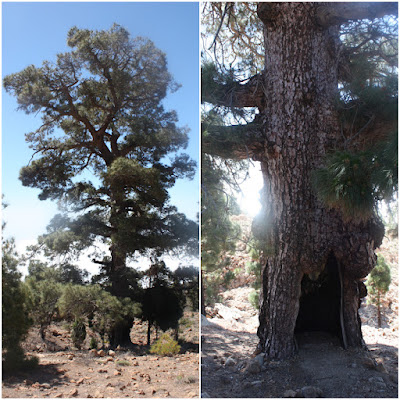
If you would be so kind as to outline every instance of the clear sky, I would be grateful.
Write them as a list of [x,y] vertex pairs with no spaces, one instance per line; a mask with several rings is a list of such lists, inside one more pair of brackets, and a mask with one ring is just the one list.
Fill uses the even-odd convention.
[[[114,22],[129,30],[132,37],[143,36],[150,38],[158,48],[166,53],[169,71],[182,86],[176,93],[169,95],[164,103],[166,109],[173,109],[177,111],[180,125],[190,127],[188,152],[198,163],[199,145],[199,32],[198,3],[140,2],[90,2],[85,3],[69,2],[47,2],[35,3],[7,2],[2,4],[2,76],[17,72],[29,65],[41,66],[43,60],[55,60],[55,54],[71,50],[66,44],[67,31],[73,26],[98,30],[108,30]],[[28,163],[32,155],[32,151],[24,141],[24,134],[40,127],[40,116],[26,115],[22,112],[16,111],[17,105],[15,99],[2,91],[2,192],[9,207],[3,212],[3,218],[7,223],[4,235],[15,237],[19,249],[25,243],[30,242],[43,233],[52,216],[58,211],[55,202],[38,200],[39,190],[23,187],[18,179],[20,168]],[[199,207],[199,172],[193,181],[179,181],[171,191],[171,202],[190,218],[195,220]]]

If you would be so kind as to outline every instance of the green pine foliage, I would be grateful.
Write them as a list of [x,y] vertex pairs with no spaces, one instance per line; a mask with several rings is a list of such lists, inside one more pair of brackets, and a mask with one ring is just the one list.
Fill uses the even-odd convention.
[[383,256],[378,255],[377,263],[375,267],[368,276],[367,285],[369,297],[368,298],[369,303],[376,305],[377,309],[377,315],[378,327],[382,327],[382,300],[387,292],[388,292],[391,281],[391,274],[389,265],[384,260]]
[[3,373],[12,373],[16,371],[27,369],[31,369],[38,363],[37,359],[33,358],[27,359],[21,346],[21,342],[25,337],[32,322],[28,315],[27,304],[27,294],[21,282],[21,275],[17,269],[19,262],[15,247],[14,240],[10,239],[7,240],[3,239],[2,246],[2,363]]
[[227,262],[229,264],[229,254],[235,251],[236,243],[240,237],[240,226],[231,220],[231,216],[239,213],[239,208],[233,195],[229,193],[229,187],[236,187],[236,181],[241,174],[244,167],[243,164],[228,161],[224,161],[216,157],[203,153],[202,158],[201,223],[202,234],[201,239],[201,248],[202,284],[204,288],[202,298],[203,304],[202,309],[206,305],[210,305],[217,301],[219,286],[224,284],[224,275],[222,271]]
[[313,172],[313,185],[320,199],[330,207],[341,210],[346,219],[366,220],[372,216],[379,201],[384,200],[390,201],[393,197],[398,188],[397,132],[391,134],[389,139],[381,143],[372,150],[360,152],[338,151],[327,157],[325,166]]
[[98,345],[98,343],[95,337],[92,336],[89,343],[89,349],[97,349]]
[[58,302],[62,294],[63,289],[63,285],[52,280],[42,280],[38,281],[32,277],[27,277],[24,283],[25,289],[28,295],[27,302],[29,309],[29,314],[35,325],[40,326],[40,333],[43,340],[45,339],[46,331],[49,325],[60,318],[58,304]]
[[77,319],[73,322],[71,332],[71,339],[75,347],[79,348],[80,349],[86,337],[86,328],[85,323],[81,320],[83,319]]
[[151,346],[150,353],[159,355],[164,356],[171,356],[175,355],[179,353],[181,348],[177,341],[176,341],[167,333],[165,333]]
[[110,339],[115,333],[115,329],[126,320],[130,320],[141,315],[141,305],[128,298],[122,299],[112,295],[103,289],[98,285],[91,285],[85,286],[69,284],[64,286],[63,292],[58,302],[61,317],[68,321],[79,321],[87,325],[102,338],[104,345],[106,338]]
[[[337,105],[343,142],[339,144],[334,152],[328,153],[324,165],[313,173],[314,188],[319,198],[328,206],[341,210],[345,218],[361,221],[366,220],[376,213],[377,205],[380,200],[391,201],[398,188],[398,118],[397,35],[397,24],[390,23],[387,17],[370,24],[365,21],[352,22],[343,26],[342,39],[344,46],[348,48],[342,60],[342,66],[339,70],[339,91]],[[379,124],[375,123],[379,118]]]
[[16,97],[19,109],[27,114],[38,113],[42,118],[41,126],[25,136],[34,153],[34,159],[19,172],[22,185],[39,189],[39,198],[57,200],[62,207],[63,214],[54,217],[46,233],[39,238],[39,247],[48,258],[62,255],[66,260],[78,257],[84,249],[99,241],[109,244],[109,256],[102,254],[95,260],[101,267],[99,282],[115,295],[137,297],[137,284],[131,281],[126,263],[128,258],[138,254],[147,255],[149,251],[168,252],[174,250],[196,253],[198,249],[198,225],[179,212],[171,205],[168,191],[180,179],[193,179],[196,165],[183,151],[188,143],[187,128],[178,127],[177,112],[164,110],[163,102],[167,94],[174,92],[178,87],[168,70],[166,55],[145,38],[131,38],[127,30],[115,23],[108,31],[73,28],[68,32],[67,41],[70,51],[58,55],[54,61],[44,61],[41,67],[31,65],[19,72],[4,77],[3,83],[6,91]]

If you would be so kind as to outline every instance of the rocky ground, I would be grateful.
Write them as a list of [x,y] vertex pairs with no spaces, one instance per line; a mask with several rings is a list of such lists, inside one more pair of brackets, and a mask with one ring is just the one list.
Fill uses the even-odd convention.
[[363,334],[368,350],[356,349],[343,350],[338,339],[324,333],[305,333],[297,338],[299,347],[298,354],[289,361],[264,363],[260,356],[252,357],[257,343],[256,329],[258,325],[257,314],[247,300],[252,289],[247,286],[235,287],[221,294],[223,301],[212,309],[213,318],[202,319],[201,369],[202,373],[202,397],[250,398],[255,397],[280,398],[285,397],[370,398],[398,398],[398,307],[397,240],[391,241],[386,240],[380,250],[392,268],[392,282],[390,291],[386,298],[382,328],[378,328],[376,322],[376,310],[373,305],[363,304],[360,313],[363,324]]
[[181,354],[171,357],[165,357],[149,354],[148,347],[144,345],[146,338],[146,325],[138,321],[133,328],[131,338],[135,346],[128,350],[122,349],[110,352],[108,348],[104,351],[74,350],[71,345],[70,334],[61,324],[49,326],[45,344],[41,341],[37,328],[31,330],[24,346],[28,354],[39,357],[39,365],[36,369],[13,376],[3,377],[2,398],[42,398],[47,397],[62,398],[66,397],[91,398],[155,397],[188,398],[199,397],[198,313],[190,313],[186,318],[180,332],[181,346]]

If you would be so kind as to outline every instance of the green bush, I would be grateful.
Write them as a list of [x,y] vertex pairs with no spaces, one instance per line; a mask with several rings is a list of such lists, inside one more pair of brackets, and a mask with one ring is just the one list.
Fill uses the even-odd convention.
[[129,366],[131,365],[129,361],[127,360],[119,360],[115,361],[115,364],[118,366]]
[[96,339],[94,338],[96,337],[91,337],[89,345],[90,350],[91,349],[97,349],[98,343]]
[[79,349],[81,348],[82,344],[86,337],[86,328],[84,322],[80,319],[76,319],[72,325],[72,327],[71,338],[74,345],[76,347]]
[[259,307],[259,292],[258,290],[254,290],[249,294],[248,299],[251,305],[256,309],[260,308]]
[[24,286],[21,281],[21,275],[18,270],[19,259],[15,249],[15,244],[13,239],[2,241],[2,367],[3,373],[10,373],[19,370],[29,369],[38,363],[36,359],[27,360],[25,356],[20,344],[25,337],[32,322],[28,315],[28,297]]
[[169,334],[165,333],[151,346],[150,353],[165,356],[171,356],[179,353],[181,347]]
[[378,255],[377,262],[376,266],[371,272],[368,277],[367,283],[368,293],[368,303],[373,304],[377,307],[377,313],[378,327],[380,328],[382,325],[382,315],[381,317],[382,309],[382,300],[386,293],[388,292],[391,281],[391,274],[389,265],[386,262],[383,256]]

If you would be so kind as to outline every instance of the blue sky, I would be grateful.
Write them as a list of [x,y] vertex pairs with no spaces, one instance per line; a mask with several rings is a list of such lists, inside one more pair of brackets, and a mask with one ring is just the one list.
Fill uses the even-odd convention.
[[[136,2],[68,3],[30,3],[8,2],[2,4],[2,76],[19,71],[31,64],[39,67],[44,60],[54,60],[56,54],[70,50],[66,44],[67,31],[73,26],[98,30],[109,29],[114,22],[121,25],[129,31],[132,37],[143,36],[150,38],[167,56],[169,70],[181,87],[176,93],[169,95],[164,103],[166,109],[175,109],[178,114],[180,126],[188,126],[191,130],[189,134],[189,145],[186,151],[194,160],[199,161],[199,49],[198,4],[194,2],[188,3],[149,2],[141,3]],[[7,223],[5,237],[13,236],[19,244],[32,240],[45,231],[46,226],[51,218],[57,211],[56,203],[48,201],[39,201],[37,197],[39,190],[23,187],[18,179],[20,168],[28,163],[32,155],[32,151],[24,141],[24,134],[34,130],[40,126],[40,116],[26,115],[22,112],[16,111],[17,105],[15,99],[2,91],[2,193],[9,206],[4,212],[3,218]],[[180,181],[171,191],[171,202],[190,218],[195,220],[199,205],[199,173],[192,182]]]

